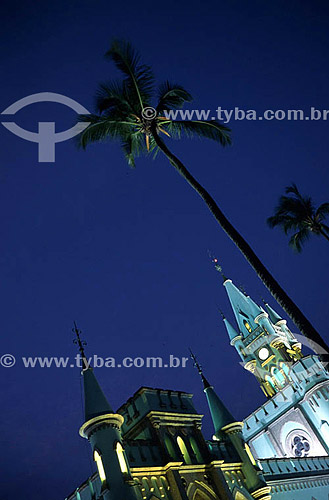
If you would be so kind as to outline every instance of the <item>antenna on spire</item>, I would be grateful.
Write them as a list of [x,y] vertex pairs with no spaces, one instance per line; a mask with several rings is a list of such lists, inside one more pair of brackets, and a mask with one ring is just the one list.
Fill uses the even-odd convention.
[[209,257],[214,265],[216,271],[220,273],[222,277],[224,282],[228,279],[227,278],[224,273],[222,267],[219,262],[217,258],[208,250],[208,253]]
[[225,316],[222,310],[220,309],[219,308],[219,312],[223,320],[225,319]]
[[75,333],[76,337],[73,341],[74,344],[78,345],[78,348],[80,352],[81,357],[83,361],[84,369],[88,369],[89,367],[88,361],[85,354],[84,349],[84,348],[87,344],[87,342],[81,339],[80,334],[82,333],[80,329],[79,330],[75,321],[74,322],[74,326],[72,329],[73,333]]
[[190,356],[193,362],[193,365],[196,369],[197,367],[198,372],[201,377],[205,389],[209,387],[210,387],[210,385],[208,381],[206,379],[203,374],[202,367],[199,363],[196,357],[192,351],[190,347],[189,349],[190,353]]
[[242,283],[238,283],[237,285],[239,290],[247,297],[248,297],[248,295],[244,286]]
[[198,362],[196,357],[192,351],[190,347],[189,349],[190,353],[190,356],[193,362],[193,366],[197,369],[200,375],[202,374],[202,367]]

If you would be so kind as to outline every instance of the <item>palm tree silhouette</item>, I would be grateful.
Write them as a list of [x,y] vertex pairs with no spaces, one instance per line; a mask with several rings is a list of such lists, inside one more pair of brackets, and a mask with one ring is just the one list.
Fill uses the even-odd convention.
[[282,228],[286,235],[292,234],[289,241],[289,245],[297,252],[301,252],[304,244],[309,239],[312,234],[319,236],[323,236],[329,242],[329,226],[324,222],[329,213],[329,203],[324,203],[316,208],[311,197],[301,195],[295,183],[290,186],[286,187],[285,192],[288,196],[282,195],[279,199],[278,205],[275,209],[274,215],[267,219],[268,225],[272,228],[279,226]]
[[129,43],[125,41],[115,40],[106,55],[123,74],[123,80],[100,85],[96,96],[97,114],[80,115],[79,121],[89,122],[89,126],[79,135],[79,143],[84,149],[89,143],[101,142],[111,139],[120,141],[125,156],[129,165],[133,167],[137,156],[153,153],[154,157],[159,150],[167,157],[170,163],[198,194],[206,204],[218,223],[241,252],[273,296],[290,317],[298,328],[309,340],[312,347],[324,360],[323,353],[329,352],[329,348],[316,330],[263,264],[246,241],[229,221],[208,192],[192,175],[183,164],[169,149],[160,134],[170,137],[180,138],[182,134],[192,137],[197,136],[214,140],[225,146],[231,143],[230,130],[215,120],[171,120],[165,111],[181,109],[185,103],[192,100],[191,95],[180,85],[166,82],[159,86],[157,103],[151,108],[154,87],[154,78],[150,67],[141,63],[140,57]]

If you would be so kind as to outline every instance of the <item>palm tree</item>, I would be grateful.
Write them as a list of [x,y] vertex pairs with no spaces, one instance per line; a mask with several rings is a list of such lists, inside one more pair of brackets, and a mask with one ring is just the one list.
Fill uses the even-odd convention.
[[97,114],[80,115],[79,121],[89,122],[89,126],[80,135],[80,144],[84,149],[90,143],[114,139],[119,140],[129,165],[133,167],[135,163],[135,158],[143,154],[162,152],[176,170],[198,194],[206,204],[218,223],[239,249],[267,288],[300,330],[309,340],[314,350],[320,354],[329,350],[323,339],[262,263],[249,245],[229,221],[208,192],[192,175],[178,158],[170,150],[159,134],[179,138],[184,134],[189,137],[197,136],[214,140],[224,146],[231,143],[230,130],[215,120],[206,121],[200,120],[171,120],[165,111],[181,109],[185,103],[192,100],[191,95],[180,85],[166,82],[159,86],[157,100],[155,106],[151,107],[154,88],[154,78],[150,67],[142,64],[139,56],[128,42],[115,40],[105,56],[113,62],[123,75],[123,80],[100,85],[96,96]]
[[324,223],[325,219],[329,214],[329,203],[324,203],[316,209],[311,197],[301,195],[295,183],[290,186],[286,187],[285,192],[288,196],[282,195],[279,199],[274,215],[267,219],[268,225],[272,228],[280,226],[286,234],[293,233],[290,238],[289,244],[296,252],[301,252],[304,244],[312,234],[319,236],[323,236],[329,242],[329,226]]

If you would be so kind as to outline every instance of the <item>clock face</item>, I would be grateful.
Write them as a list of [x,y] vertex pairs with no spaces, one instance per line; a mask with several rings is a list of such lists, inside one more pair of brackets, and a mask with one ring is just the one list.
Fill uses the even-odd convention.
[[268,358],[269,354],[269,352],[267,348],[261,348],[259,352],[258,353],[259,359],[264,360],[266,360]]

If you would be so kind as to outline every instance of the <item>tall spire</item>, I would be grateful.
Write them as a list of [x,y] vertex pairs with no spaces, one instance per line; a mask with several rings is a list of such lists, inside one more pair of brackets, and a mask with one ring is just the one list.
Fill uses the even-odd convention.
[[258,315],[263,314],[263,310],[248,296],[247,296],[240,290],[234,285],[230,279],[229,279],[224,282],[224,286],[227,292],[240,332],[246,337],[250,332],[250,330],[254,330],[258,325],[253,321]]
[[204,387],[204,391],[206,395],[213,423],[216,436],[219,436],[222,428],[236,421],[229,411],[217,395],[213,387],[209,383],[205,377],[204,377],[201,365],[198,362],[195,356],[190,349],[191,356],[194,365],[197,369],[202,379]]
[[240,335],[226,318],[224,316],[223,321],[224,323],[228,333],[231,343],[235,339],[240,336]]
[[78,345],[78,347],[82,361],[82,370],[84,390],[85,423],[86,422],[95,417],[106,414],[114,413],[101,388],[96,378],[85,354],[84,347],[88,344],[83,340],[81,338],[81,329],[80,331],[74,321],[74,328],[71,330],[77,335],[73,342]]

